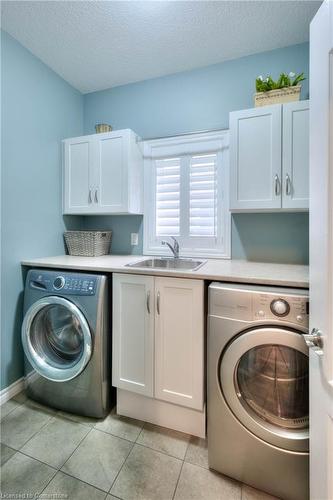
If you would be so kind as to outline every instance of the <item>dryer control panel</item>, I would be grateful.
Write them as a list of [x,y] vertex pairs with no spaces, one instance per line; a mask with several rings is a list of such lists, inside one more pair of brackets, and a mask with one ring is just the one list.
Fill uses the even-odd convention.
[[279,288],[263,286],[212,283],[209,288],[209,314],[235,320],[246,321],[278,321],[290,323],[308,328],[309,320],[309,299],[307,290],[297,289]]
[[79,296],[86,295],[90,296],[95,295],[97,287],[98,276],[85,274],[61,272],[62,271],[37,271],[29,272],[29,287],[33,289],[52,293],[52,294],[64,296],[69,295],[74,295]]
[[309,304],[308,297],[292,294],[264,293],[266,292],[253,295],[253,309],[254,319],[275,319],[284,320],[307,327],[308,327]]

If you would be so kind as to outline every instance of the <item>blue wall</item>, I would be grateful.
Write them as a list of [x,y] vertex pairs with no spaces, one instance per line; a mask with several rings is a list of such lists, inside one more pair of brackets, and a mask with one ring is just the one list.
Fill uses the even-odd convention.
[[61,215],[61,157],[60,140],[66,137],[80,135],[83,130],[83,96],[69,85],[6,33],[1,33],[1,45],[2,156],[1,209],[2,241],[2,283],[1,298],[2,302],[1,333],[1,388],[7,386],[22,376],[22,355],[20,337],[20,331],[22,316],[22,299],[23,281],[20,263],[21,259],[64,253],[62,235],[65,225],[77,224],[76,220],[68,218],[64,221]]
[[[256,76],[270,74],[277,77],[281,71],[305,72],[308,76],[309,62],[309,47],[306,43],[233,60],[199,69],[113,88],[108,90],[86,94],[84,98],[84,133],[95,133],[94,124],[107,122],[116,129],[131,128],[143,138],[171,135],[208,129],[228,128],[229,111],[253,107],[254,82]],[[308,80],[303,83],[302,98],[308,98]]]
[[232,220],[232,250],[233,258],[238,259],[243,259],[251,261],[269,262],[292,263],[298,264],[308,263],[309,259],[309,229],[308,213],[275,213],[249,214],[234,214]]
[[[22,356],[20,337],[22,305],[23,278],[19,262],[23,259],[63,253],[62,235],[64,228],[112,228],[114,232],[112,253],[142,253],[142,216],[94,217],[68,217],[63,219],[61,215],[61,167],[60,142],[62,138],[94,132],[95,122],[110,122],[115,129],[131,128],[145,138],[209,129],[228,127],[228,113],[232,110],[252,107],[254,78],[259,74],[272,73],[275,77],[281,71],[304,71],[308,75],[308,45],[304,44],[231,61],[201,69],[137,83],[82,96],[6,33],[1,32],[2,138],[1,220],[2,230],[1,262],[2,266],[1,301],[2,310],[1,323],[1,389],[22,376]],[[238,214],[233,217],[232,230],[233,257],[280,262],[308,262],[308,219],[306,214]],[[130,247],[130,232],[139,232],[141,245],[137,247]],[[308,83],[303,84],[303,98],[307,97]]]
[[[84,95],[84,133],[94,133],[94,124],[104,122],[109,123],[116,129],[131,128],[143,138],[149,138],[210,129],[228,128],[229,111],[253,107],[254,83],[256,76],[270,74],[276,78],[280,72],[304,72],[308,77],[309,65],[309,45],[305,43],[238,59],[199,69],[118,87]],[[232,257],[274,262],[308,263],[308,214],[240,214],[233,216],[232,227]],[[112,253],[142,253],[142,217],[123,216],[95,218],[85,217],[83,222],[85,228],[110,228],[114,230]],[[130,232],[139,232],[141,245],[137,247],[130,247]],[[308,79],[302,86],[302,98],[308,98]]]

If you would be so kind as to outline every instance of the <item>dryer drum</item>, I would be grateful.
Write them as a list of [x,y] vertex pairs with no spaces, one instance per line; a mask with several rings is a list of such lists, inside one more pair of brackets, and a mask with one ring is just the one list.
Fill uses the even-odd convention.
[[60,382],[68,381],[76,377],[84,370],[92,355],[92,337],[87,320],[76,305],[62,297],[48,296],[32,304],[26,313],[22,327],[22,341],[25,354],[29,362],[38,374],[49,380]]
[[61,305],[51,305],[39,311],[33,321],[31,328],[31,341],[34,345],[37,351],[46,355],[48,359],[53,359],[55,364],[66,364],[76,362],[82,354],[83,350],[83,335],[81,327],[75,316],[66,308]]
[[235,381],[236,389],[242,405],[251,409],[260,417],[269,422],[280,427],[293,429],[306,429],[308,425],[309,393],[308,360],[306,355],[290,347],[279,345],[260,345],[249,350],[242,355],[235,369]]

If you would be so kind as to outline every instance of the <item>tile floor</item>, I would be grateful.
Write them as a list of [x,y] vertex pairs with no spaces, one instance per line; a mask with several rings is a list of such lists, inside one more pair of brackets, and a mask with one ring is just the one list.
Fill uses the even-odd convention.
[[118,416],[113,412],[103,421],[55,411],[29,400],[22,393],[1,406],[1,497],[29,495],[34,498],[65,498],[71,500],[101,500],[105,499],[144,500],[273,500],[273,497],[209,470],[208,466],[206,441],[198,438],[132,419]]

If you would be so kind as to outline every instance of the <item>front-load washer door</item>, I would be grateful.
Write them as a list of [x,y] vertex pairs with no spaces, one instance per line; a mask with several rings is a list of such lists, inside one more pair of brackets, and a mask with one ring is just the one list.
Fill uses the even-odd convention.
[[309,376],[308,350],[301,334],[295,331],[277,327],[263,328],[258,327],[247,331],[235,338],[227,347],[221,357],[218,373],[219,380],[222,393],[230,409],[241,424],[256,436],[270,444],[291,451],[308,452]]
[[71,302],[61,297],[49,296],[35,302],[27,311],[24,318],[22,328],[22,341],[25,354],[32,367],[44,378],[57,382],[69,381],[77,376],[84,370],[92,355],[92,337],[87,320],[77,306]]

